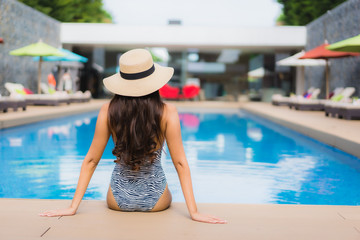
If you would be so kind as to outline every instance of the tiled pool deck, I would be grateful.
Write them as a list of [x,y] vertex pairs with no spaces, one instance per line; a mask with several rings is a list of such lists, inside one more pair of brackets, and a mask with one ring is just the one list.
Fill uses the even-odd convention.
[[[184,203],[174,203],[170,209],[157,213],[130,213],[118,212],[107,209],[105,201],[83,201],[76,216],[56,218],[44,218],[37,216],[39,212],[50,209],[66,207],[70,204],[71,200],[35,200],[13,199],[0,199],[0,239],[151,239],[275,239],[280,240],[299,239],[317,239],[335,240],[342,239],[360,239],[360,206],[326,206],[292,205],[198,204],[200,211],[220,216],[229,221],[227,225],[213,225],[194,222],[188,218],[186,207]],[[275,107],[265,103],[177,102],[178,108],[202,108],[235,109],[240,107],[250,112],[267,118],[349,152],[360,157],[360,121],[351,121],[329,118],[325,117],[323,112],[294,111],[284,107]],[[51,118],[98,109],[105,102],[101,100],[95,100],[89,103],[55,107],[29,107],[27,111],[23,112],[0,114],[0,128]]]

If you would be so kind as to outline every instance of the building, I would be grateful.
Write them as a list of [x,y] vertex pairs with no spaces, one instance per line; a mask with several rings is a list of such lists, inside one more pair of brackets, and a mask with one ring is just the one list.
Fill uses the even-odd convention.
[[[262,100],[267,100],[273,89],[281,89],[286,94],[294,91],[294,69],[288,68],[278,69],[275,64],[276,61],[295,53],[304,48],[306,44],[306,28],[285,26],[240,28],[236,27],[223,28],[217,27],[200,27],[182,26],[180,21],[164,26],[123,26],[112,24],[61,23],[23,4],[13,0],[0,0],[0,20],[1,24],[0,35],[4,40],[4,44],[0,44],[0,53],[2,60],[0,64],[0,93],[6,95],[4,88],[5,81],[18,82],[35,91],[37,66],[30,57],[17,57],[8,55],[11,50],[36,42],[40,39],[47,43],[56,47],[62,46],[89,59],[80,76],[80,90],[90,89],[95,97],[102,97],[104,93],[102,78],[117,72],[118,59],[122,53],[130,49],[139,47],[148,48],[162,59],[162,63],[175,68],[175,75],[169,84],[182,86],[189,80],[199,82],[203,91],[202,97],[208,99],[221,99],[236,100],[240,94],[251,92],[255,100],[260,90],[269,94],[262,94]],[[47,82],[47,76],[55,67],[57,63],[44,63],[43,68],[42,82]]]
[[276,75],[275,61],[303,49],[306,43],[306,28],[285,26],[252,28],[227,28],[193,27],[177,25],[155,26],[122,26],[114,24],[94,24],[72,23],[61,23],[61,41],[64,47],[89,58],[93,62],[103,67],[105,76],[116,73],[119,56],[124,52],[133,48],[148,48],[156,52],[160,50],[164,51],[164,64],[175,68],[175,75],[171,81],[171,85],[185,85],[188,79],[199,79],[206,99],[213,99],[225,96],[229,99],[236,99],[239,94],[249,89],[248,80],[248,72],[257,69],[266,69],[265,74],[254,77],[259,86],[252,84],[253,89],[283,87],[285,92],[291,92],[294,87],[291,81],[292,74],[289,67],[281,79]]

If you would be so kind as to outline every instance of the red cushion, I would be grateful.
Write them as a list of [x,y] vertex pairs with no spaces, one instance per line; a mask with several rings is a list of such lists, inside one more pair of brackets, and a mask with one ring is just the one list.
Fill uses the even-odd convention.
[[49,74],[48,77],[48,84],[54,86],[56,86],[56,82],[55,78],[53,74]]
[[33,93],[30,89],[24,88],[23,89],[26,94],[33,94]]
[[173,87],[167,84],[160,88],[159,90],[160,96],[167,99],[177,99],[179,96],[179,88]]
[[190,99],[195,97],[199,94],[200,88],[199,86],[191,85],[186,85],[188,86],[184,86],[183,91],[184,97]]

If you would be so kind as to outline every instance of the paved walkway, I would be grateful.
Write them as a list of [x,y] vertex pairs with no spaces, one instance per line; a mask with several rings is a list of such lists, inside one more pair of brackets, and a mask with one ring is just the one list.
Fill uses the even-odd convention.
[[34,239],[82,239],[93,240],[106,239],[134,239],[163,240],[174,239],[193,239],[216,240],[222,239],[237,240],[241,239],[248,240],[256,239],[277,240],[360,240],[360,207],[338,206],[274,205],[219,204],[199,204],[199,209],[204,212],[220,216],[228,220],[228,224],[220,225],[214,225],[195,222],[190,220],[184,203],[174,203],[171,208],[165,211],[156,213],[130,213],[113,211],[107,208],[104,201],[83,201],[80,206],[78,214],[69,217],[53,218],[38,217],[37,213],[50,209],[66,207],[70,204],[70,200],[34,200],[0,199],[0,239],[8,240],[17,239],[29,240]]
[[109,100],[91,100],[90,102],[82,103],[72,103],[69,105],[64,104],[57,106],[28,106],[26,111],[19,109],[15,112],[11,109],[6,113],[0,113],[0,129],[31,123],[43,120],[46,120],[65,116],[75,114],[97,110],[101,107],[104,102]]
[[[199,209],[204,212],[213,214],[225,218],[229,223],[225,225],[213,225],[194,222],[190,220],[184,203],[174,203],[170,209],[157,213],[129,213],[112,211],[107,208],[104,201],[83,201],[77,215],[69,217],[53,218],[43,218],[36,214],[45,210],[65,207],[70,204],[70,200],[58,200],[0,199],[0,239],[150,239],[247,239],[305,240],[320,239],[333,240],[344,239],[348,240],[360,239],[360,206],[320,206],[298,205],[257,205],[235,204],[199,204]],[[193,102],[176,102],[177,108],[228,109],[237,109],[241,107],[248,111],[304,133],[313,137],[344,149],[355,148],[354,155],[360,149],[359,145],[360,121],[351,121],[329,118],[325,117],[323,112],[294,111],[284,107],[276,107],[266,103],[233,103],[205,102],[201,103]],[[94,100],[89,103],[55,107],[31,107],[25,112],[0,114],[0,128],[18,125],[51,118],[99,109],[104,100]]]

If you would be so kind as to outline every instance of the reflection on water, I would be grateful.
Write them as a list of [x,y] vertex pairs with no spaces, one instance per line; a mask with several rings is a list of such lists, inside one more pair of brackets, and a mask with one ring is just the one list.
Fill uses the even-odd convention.
[[11,138],[8,138],[9,144],[9,146],[14,147],[21,147],[22,145],[22,141],[24,140],[20,137],[15,137]]
[[260,142],[262,140],[263,136],[261,129],[262,128],[260,128],[253,126],[255,124],[251,122],[248,122],[247,125],[247,136],[251,139],[256,142]]
[[189,130],[193,129],[194,130],[198,130],[199,124],[200,126],[200,121],[198,117],[196,115],[184,113],[183,114],[179,114],[179,118],[185,128],[186,126],[187,130]]
[[[200,202],[243,203],[338,204],[355,205],[360,204],[360,195],[357,190],[360,186],[359,159],[343,153],[340,151],[263,120],[244,113],[227,114],[193,113],[180,113],[180,119],[185,150],[191,169],[196,199]],[[15,198],[57,198],[70,199],[74,194],[82,162],[91,143],[96,121],[96,112],[77,116],[64,118],[0,131],[0,197]],[[105,199],[112,170],[114,166],[114,158],[111,153],[114,144],[110,140],[85,195],[85,199]],[[174,201],[183,201],[182,195],[177,175],[166,148],[162,160]]]

